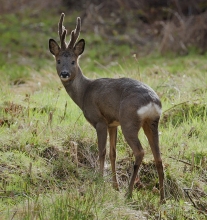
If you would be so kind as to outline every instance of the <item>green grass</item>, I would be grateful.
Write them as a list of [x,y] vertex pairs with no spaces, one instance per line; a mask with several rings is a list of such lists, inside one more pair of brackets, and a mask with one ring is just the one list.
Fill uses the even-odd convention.
[[[144,187],[140,189],[135,188],[132,199],[126,201],[125,194],[133,161],[132,153],[119,129],[117,148],[117,169],[120,185],[120,193],[112,190],[110,167],[107,166],[104,178],[100,177],[98,173],[98,163],[97,140],[95,131],[84,118],[82,113],[65,92],[56,74],[54,61],[48,50],[48,38],[57,38],[57,22],[59,18],[59,13],[52,11],[41,15],[25,13],[1,16],[0,30],[2,42],[0,46],[0,182],[0,219],[137,219],[147,218],[152,219],[205,219],[207,202],[207,136],[207,72],[206,55],[202,56],[192,52],[188,56],[180,57],[169,55],[163,57],[157,53],[144,57],[138,55],[134,56],[134,49],[126,45],[120,46],[104,39],[86,31],[80,36],[86,39],[86,49],[80,61],[81,68],[88,77],[117,77],[128,76],[142,81],[151,86],[158,94],[162,100],[163,112],[160,124],[160,144],[165,170],[165,181],[167,201],[164,205],[159,205],[159,195],[157,191],[158,179],[150,148],[142,131],[140,133],[140,139],[145,151],[144,161],[141,167],[140,174]],[[66,26],[74,23],[74,16],[66,16]],[[107,154],[107,165],[111,164]]]

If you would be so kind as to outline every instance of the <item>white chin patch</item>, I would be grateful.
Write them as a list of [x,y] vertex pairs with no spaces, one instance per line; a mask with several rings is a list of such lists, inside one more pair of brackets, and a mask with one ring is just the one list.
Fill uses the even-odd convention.
[[69,76],[63,77],[62,76],[60,77],[62,81],[68,81],[69,80]]
[[152,118],[159,117],[161,115],[162,111],[160,107],[160,106],[157,105],[157,104],[150,102],[150,103],[144,106],[143,106],[137,110],[137,114],[143,119],[148,118]]

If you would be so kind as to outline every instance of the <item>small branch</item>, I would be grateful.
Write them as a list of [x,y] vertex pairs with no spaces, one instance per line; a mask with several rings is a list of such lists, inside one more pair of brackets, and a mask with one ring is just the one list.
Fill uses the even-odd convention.
[[[172,109],[176,108],[177,106],[183,105],[183,104],[189,103],[190,101],[185,101],[185,102],[182,102],[172,106],[171,108],[168,109],[167,110],[163,111],[163,114],[171,110]],[[195,99],[195,100],[193,100],[193,102],[195,102],[198,101],[199,99]],[[192,101],[191,102],[192,102]]]
[[16,210],[13,215],[11,219],[12,220],[13,220],[17,212],[17,210]]
[[163,114],[171,110],[172,109],[176,108],[178,106],[188,103],[190,101],[184,101],[186,102],[182,102],[172,106],[172,107],[164,111]]
[[189,190],[190,190],[192,189],[184,188],[183,189],[184,191],[193,205],[196,209],[197,207],[193,200],[190,196],[189,194]]
[[183,188],[184,191],[187,196],[195,208],[200,211],[200,212],[206,216],[207,216],[206,214],[207,212],[206,206],[201,204],[200,202],[196,204],[191,197],[189,193],[189,191],[192,191],[192,188]]
[[184,160],[175,158],[175,157],[170,156],[168,157],[179,162],[181,162],[188,165],[192,167],[192,166],[197,168],[201,168],[200,167],[196,165],[189,162],[185,161]]

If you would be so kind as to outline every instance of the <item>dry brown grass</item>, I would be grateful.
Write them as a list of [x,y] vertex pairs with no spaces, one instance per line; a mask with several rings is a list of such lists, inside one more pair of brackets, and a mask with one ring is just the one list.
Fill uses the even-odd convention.
[[169,52],[169,51],[183,55],[183,54],[187,54],[190,47],[197,47],[200,51],[202,53],[206,52],[207,46],[206,40],[207,36],[207,12],[204,12],[204,13],[192,16],[186,17],[182,16],[177,13],[174,13],[174,17],[172,20],[166,21],[163,25],[163,37],[161,42],[160,49],[162,53]]
[[61,5],[61,1],[45,0],[44,1],[40,0],[34,0],[36,1],[30,0],[1,0],[1,4],[0,11],[1,14],[7,13],[11,13],[11,12],[15,13],[16,12],[23,11],[29,8],[32,9],[39,11],[40,10],[50,7],[60,6]]

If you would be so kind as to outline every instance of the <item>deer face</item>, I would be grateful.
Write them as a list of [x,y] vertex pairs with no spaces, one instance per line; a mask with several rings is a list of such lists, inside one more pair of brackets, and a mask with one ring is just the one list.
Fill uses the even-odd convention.
[[51,53],[55,56],[56,62],[56,67],[58,75],[63,82],[72,80],[75,76],[77,71],[78,71],[78,57],[83,53],[85,45],[85,41],[82,39],[77,42],[73,48],[71,48],[61,49],[55,40],[51,39],[49,41],[49,48]]

